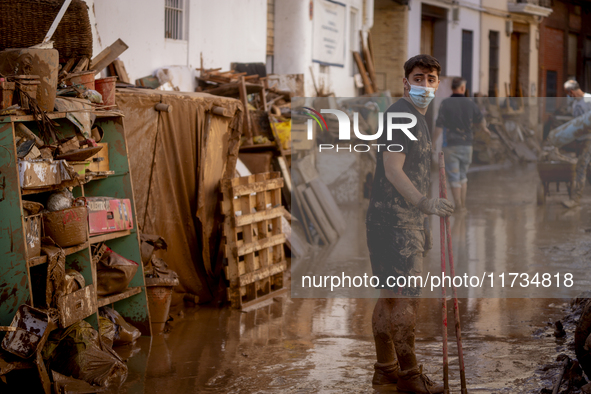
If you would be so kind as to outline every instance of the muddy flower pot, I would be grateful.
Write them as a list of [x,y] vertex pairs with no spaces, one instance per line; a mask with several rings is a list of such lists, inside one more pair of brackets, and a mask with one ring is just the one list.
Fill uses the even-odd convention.
[[12,82],[0,81],[0,110],[11,106],[13,101],[13,97],[16,83]]
[[179,284],[178,279],[160,278],[145,278],[146,289],[151,325],[154,333],[159,333],[163,331],[165,324],[168,319],[172,296],[173,288]]
[[75,73],[68,75],[65,80],[67,86],[76,85],[84,85],[88,89],[95,90],[95,71],[82,71],[84,72]]
[[103,105],[107,106],[111,106],[115,105],[115,101],[116,85],[117,77],[108,77],[104,78],[95,80],[95,85],[96,89],[102,96],[103,101]]

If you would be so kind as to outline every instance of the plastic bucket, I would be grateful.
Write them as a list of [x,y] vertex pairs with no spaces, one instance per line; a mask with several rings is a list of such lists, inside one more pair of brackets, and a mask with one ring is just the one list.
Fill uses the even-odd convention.
[[12,105],[15,88],[15,84],[16,83],[12,82],[0,81],[0,109],[6,108]]
[[173,288],[172,286],[146,286],[150,316],[151,323],[165,323],[168,319],[169,312]]
[[113,76],[95,80],[95,85],[96,89],[102,96],[103,104],[108,106],[111,105],[115,105],[115,99],[116,85],[117,77]]
[[94,77],[95,73],[94,71],[86,71],[88,72],[83,72],[71,75],[67,77],[66,82],[67,86],[75,85],[80,84],[86,86],[88,89],[95,90],[95,81]]

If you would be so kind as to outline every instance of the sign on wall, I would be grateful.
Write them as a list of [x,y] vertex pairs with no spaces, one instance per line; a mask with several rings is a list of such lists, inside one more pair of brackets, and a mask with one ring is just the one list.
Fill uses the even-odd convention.
[[316,0],[314,3],[313,28],[313,61],[329,65],[344,67],[345,57],[345,38],[348,36],[346,32],[346,6],[344,4],[330,0]]

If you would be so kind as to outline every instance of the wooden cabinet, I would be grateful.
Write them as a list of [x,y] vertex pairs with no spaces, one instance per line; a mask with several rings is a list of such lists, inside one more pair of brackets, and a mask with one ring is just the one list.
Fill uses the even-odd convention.
[[[15,123],[22,122],[34,132],[38,132],[37,126],[31,115],[23,116],[0,116],[0,325],[9,325],[20,304],[44,305],[44,290],[41,278],[47,274],[47,256],[28,258],[25,241],[26,236],[22,200],[36,201],[45,205],[50,192],[61,189],[66,186],[73,186],[74,196],[105,196],[131,200],[134,229],[88,237],[88,242],[64,249],[66,254],[66,269],[74,269],[80,272],[85,280],[87,288],[75,297],[91,296],[92,302],[84,304],[80,301],[73,303],[91,309],[90,315],[85,319],[98,328],[97,308],[112,304],[117,311],[145,335],[150,335],[150,325],[136,217],[123,120],[120,116],[98,116],[94,124],[101,127],[104,132],[103,142],[108,143],[110,169],[115,174],[85,182],[66,181],[59,185],[37,190],[21,190],[19,182],[18,165],[15,142]],[[91,257],[91,246],[103,242],[115,252],[140,265],[126,292],[101,298],[96,296],[96,267]],[[50,117],[59,125],[56,129],[66,138],[75,136],[75,129],[64,113],[50,113]]]

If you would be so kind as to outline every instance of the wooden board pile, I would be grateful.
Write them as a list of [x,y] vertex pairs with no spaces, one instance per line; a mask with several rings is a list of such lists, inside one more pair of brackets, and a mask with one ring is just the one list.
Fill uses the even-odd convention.
[[[310,155],[299,160],[297,164],[298,180],[297,186],[294,186],[294,195],[296,199],[296,204],[300,214],[298,217],[302,220],[305,231],[305,238],[296,240],[306,245],[308,241],[312,244],[317,244],[319,239],[324,245],[335,244],[340,236],[344,234],[347,228],[346,222],[339,208],[325,183],[321,180],[317,171],[313,163],[313,157]],[[294,231],[292,233],[292,244],[295,238],[303,237]]]
[[108,68],[111,76],[117,76],[119,82],[129,84],[130,80],[125,68],[123,61],[117,58],[129,47],[120,38],[111,45],[106,48],[93,58],[92,60],[88,57],[64,59],[58,78],[58,82],[62,82],[73,74],[78,74],[86,71],[93,70],[95,75],[102,71],[103,69]]
[[287,266],[283,248],[286,238],[282,230],[282,218],[284,210],[281,204],[281,191],[283,180],[278,172],[272,172],[222,180],[221,185],[223,194],[222,211],[225,216],[224,225],[224,233],[225,243],[224,252],[227,263],[225,273],[229,283],[227,294],[232,306],[240,309],[273,297],[285,291],[284,276]]
[[363,31],[360,31],[361,49],[360,53],[356,52],[353,52],[354,59],[362,79],[365,94],[372,94],[379,91],[377,83],[374,64],[375,64],[373,46],[370,32],[367,32],[367,46],[365,42]]

